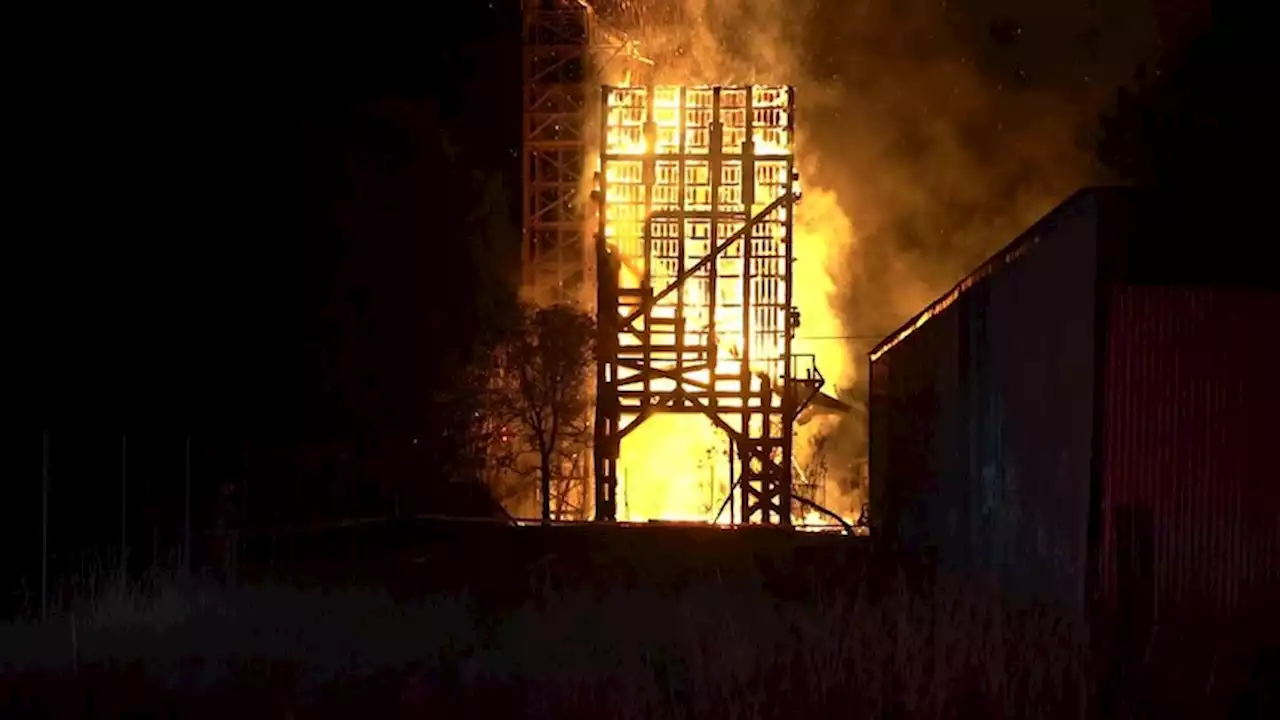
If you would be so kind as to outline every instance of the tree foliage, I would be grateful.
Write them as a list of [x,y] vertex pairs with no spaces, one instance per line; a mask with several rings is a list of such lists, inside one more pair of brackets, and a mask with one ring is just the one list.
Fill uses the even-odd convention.
[[1151,72],[1142,72],[1130,87],[1122,88],[1102,115],[1095,140],[1095,155],[1099,163],[1119,179],[1142,189],[1145,232],[1131,242],[1131,261],[1147,268],[1137,273],[1144,279],[1155,282],[1276,285],[1270,262],[1270,241],[1256,229],[1271,201],[1265,175],[1276,163],[1276,135],[1272,125],[1264,42],[1257,32],[1263,25],[1237,12],[1218,12],[1216,6],[1212,25],[1181,47],[1170,51]]
[[[594,323],[588,315],[565,305],[542,307],[524,305],[517,326],[495,354],[495,371],[491,377],[487,434],[495,441],[492,454],[500,479],[495,482],[508,486],[500,494],[511,496],[532,489],[525,479],[537,477],[543,521],[566,514],[575,501],[573,481],[579,475],[590,446],[590,378],[594,362]],[[532,458],[536,458],[536,467],[530,467]]]
[[458,503],[445,499],[466,483],[482,479],[486,439],[477,427],[476,414],[483,410],[494,350],[514,325],[518,310],[513,289],[520,235],[510,213],[505,174],[481,157],[479,148],[455,144],[455,128],[436,100],[385,98],[346,112],[347,123],[338,134],[343,149],[343,175],[357,191],[338,195],[333,214],[341,249],[327,293],[331,308],[323,314],[328,335],[323,372],[339,437],[360,438],[352,463],[368,467],[367,476],[376,477],[384,498],[395,496],[401,509],[416,512],[463,512]]
[[1267,66],[1260,52],[1262,47],[1248,18],[1238,13],[1215,13],[1214,22],[1184,45],[1169,51],[1152,69],[1141,68],[1132,85],[1121,88],[1101,116],[1094,149],[1097,160],[1120,179],[1158,191],[1161,195],[1200,199],[1199,205],[1229,203],[1249,196],[1256,179],[1244,169],[1259,165],[1259,152],[1273,147],[1274,131],[1267,126],[1271,114],[1262,69]]

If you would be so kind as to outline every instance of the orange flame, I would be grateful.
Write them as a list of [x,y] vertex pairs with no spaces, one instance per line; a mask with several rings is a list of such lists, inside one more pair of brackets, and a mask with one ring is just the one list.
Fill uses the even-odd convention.
[[[729,209],[755,216],[788,191],[799,197],[799,187],[789,175],[793,144],[788,88],[756,85],[746,89],[721,89],[722,151],[741,153],[747,137],[746,107],[752,107],[751,166],[729,157],[722,161],[720,178],[711,178],[710,150],[713,88],[702,86],[617,87],[607,92],[602,176],[605,196],[604,240],[622,259],[620,286],[638,288],[646,270],[656,291],[664,288],[678,276],[678,262],[659,251],[646,258],[642,237],[646,223],[651,227],[651,246],[667,243],[674,248],[682,232],[690,263],[711,252],[709,220],[673,219],[670,223],[652,222],[659,212]],[[735,521],[733,504],[723,509],[734,471],[727,437],[705,416],[659,412],[649,417],[623,440],[619,465],[618,520],[696,520],[725,524]],[[678,334],[687,346],[707,346],[714,326],[715,375],[739,376],[744,348],[749,349],[753,389],[759,389],[763,377],[780,378],[781,333],[756,332],[743,336],[744,285],[741,250],[731,245],[714,269],[740,281],[717,283],[713,316],[709,273],[686,279],[681,288],[657,303],[652,317],[672,321],[650,328],[652,345],[674,345]],[[827,302],[834,288],[826,271],[825,257],[794,265],[792,299],[801,311],[806,327],[840,328]],[[752,270],[753,275],[768,275],[767,286],[752,284],[752,312],[764,311],[763,324],[781,328],[786,324],[768,313],[786,313],[786,275],[776,266],[770,271]],[[749,236],[753,245],[780,247],[791,238],[785,236],[790,204],[772,210]],[[792,352],[817,355],[822,371],[844,378],[849,365],[841,352],[817,352],[798,341]],[[721,390],[733,390],[736,380],[714,380],[709,369],[683,374]],[[829,526],[833,520],[807,508],[797,521]],[[743,223],[722,221],[713,236],[723,240]],[[658,393],[676,388],[675,380],[656,379],[650,389]],[[624,335],[621,344],[639,346],[640,339]],[[677,306],[684,323],[683,332],[676,327]],[[646,155],[653,164],[652,176],[646,178]],[[800,215],[795,228],[812,227]],[[818,209],[829,209],[824,199]]]

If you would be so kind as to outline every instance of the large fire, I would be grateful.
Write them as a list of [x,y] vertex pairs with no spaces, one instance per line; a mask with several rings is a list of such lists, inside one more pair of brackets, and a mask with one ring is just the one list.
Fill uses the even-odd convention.
[[[640,328],[650,341],[652,365],[714,390],[740,393],[746,383],[753,393],[781,378],[790,307],[798,308],[806,333],[791,333],[793,357],[812,355],[824,376],[843,380],[851,376],[851,362],[842,343],[820,342],[840,335],[841,325],[828,305],[834,287],[827,270],[826,235],[848,229],[832,227],[833,218],[844,221],[830,197],[818,193],[808,214],[805,203],[788,200],[800,194],[794,175],[793,96],[786,86],[757,85],[733,88],[660,86],[611,88],[606,92],[603,144],[604,239],[621,260],[619,288],[639,289],[646,277],[652,292],[659,292],[746,225],[746,217],[763,218],[654,307],[652,327]],[[738,522],[736,501],[727,502],[737,467],[727,434],[703,414],[656,411],[622,440],[618,472],[618,520],[692,520],[727,524]],[[849,521],[854,509],[832,502],[807,485],[808,436],[831,429],[820,419],[799,427],[792,471],[800,494],[831,506]],[[720,177],[712,178],[712,123],[720,119]],[[720,416],[735,420],[742,398],[718,398]],[[830,524],[831,520],[808,508],[794,519],[801,524]],[[648,393],[659,394],[676,389],[675,379],[657,378],[650,381]],[[641,347],[642,338],[623,332],[619,345]],[[790,274],[785,272],[790,242],[796,259]],[[804,377],[805,366],[793,362],[792,375]],[[623,318],[636,308],[620,301]],[[618,369],[620,381],[639,370]],[[646,224],[651,232],[646,253],[644,234]],[[624,425],[637,415],[623,411]]]

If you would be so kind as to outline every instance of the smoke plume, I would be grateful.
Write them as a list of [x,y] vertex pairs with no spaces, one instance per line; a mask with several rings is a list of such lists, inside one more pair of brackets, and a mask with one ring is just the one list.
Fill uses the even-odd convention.
[[1031,12],[1018,3],[990,0],[961,8],[942,0],[613,0],[596,6],[641,42],[641,50],[656,62],[656,83],[784,83],[797,86],[797,153],[805,194],[797,213],[796,250],[802,320],[796,352],[815,352],[828,381],[858,409],[837,423],[822,418],[805,426],[833,434],[825,447],[833,454],[827,501],[845,513],[861,502],[857,465],[865,456],[865,352],[1077,188],[1095,181],[1091,152],[1080,139],[1093,127],[1099,106],[1150,50],[1151,36],[1141,3],[1121,0],[1105,10],[1094,7],[1039,8]]

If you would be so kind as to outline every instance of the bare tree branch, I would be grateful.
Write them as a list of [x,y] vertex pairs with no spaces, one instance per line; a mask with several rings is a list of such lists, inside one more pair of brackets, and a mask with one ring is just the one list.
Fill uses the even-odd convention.
[[505,417],[510,435],[503,444],[505,475],[521,476],[521,457],[536,456],[543,520],[549,521],[553,513],[560,517],[570,510],[582,510],[574,503],[572,477],[575,468],[580,467],[589,420],[587,416],[590,403],[590,370],[594,366],[593,355],[594,326],[590,317],[567,306],[539,308],[528,306],[522,308],[520,326],[499,350],[490,403],[493,417]]

